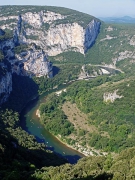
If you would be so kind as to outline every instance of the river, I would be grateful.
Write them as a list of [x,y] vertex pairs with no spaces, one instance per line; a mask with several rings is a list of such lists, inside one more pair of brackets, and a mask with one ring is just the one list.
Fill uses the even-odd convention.
[[[85,156],[81,153],[67,146],[61,142],[53,135],[47,131],[41,123],[39,119],[36,115],[36,112],[39,107],[39,106],[41,103],[45,103],[45,98],[50,92],[42,95],[33,100],[30,101],[26,106],[21,113],[21,127],[30,134],[34,135],[39,143],[45,143],[48,149],[52,150],[53,152],[63,157],[68,160],[69,163],[73,164],[77,162],[81,157],[83,157]],[[57,90],[52,90],[55,91]]]

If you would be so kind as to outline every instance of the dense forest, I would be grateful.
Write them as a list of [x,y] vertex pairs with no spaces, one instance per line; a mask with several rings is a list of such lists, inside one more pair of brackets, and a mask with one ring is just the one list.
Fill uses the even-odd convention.
[[37,143],[35,137],[31,135],[30,135],[19,126],[19,114],[10,110],[0,110],[0,178],[4,180],[11,179],[9,180],[28,179],[34,179],[30,177],[35,171],[38,168],[40,168],[44,166],[57,166],[65,163],[66,161],[57,156],[51,152],[45,149],[45,145],[42,143]]
[[[134,140],[134,135],[135,137],[134,130],[134,98],[134,84],[135,84],[134,80],[128,79],[127,80],[114,83],[106,81],[110,78],[103,78],[99,77],[94,80],[86,81],[82,81],[76,82],[71,85],[67,88],[66,92],[62,92],[60,96],[56,97],[56,95],[50,95],[47,99],[47,103],[40,105],[41,120],[47,129],[51,131],[55,135],[61,134],[61,136],[67,136],[71,133],[76,133],[75,129],[71,128],[70,124],[66,120],[67,118],[62,109],[62,106],[64,103],[69,101],[74,104],[75,103],[80,110],[87,115],[87,120],[88,126],[92,126],[96,127],[97,131],[93,133],[89,132],[84,129],[82,129],[84,133],[82,133],[83,137],[83,144],[98,149],[110,152],[110,151],[119,152],[127,147],[132,147],[135,145]],[[106,103],[103,99],[104,93],[109,92],[113,92],[118,89],[118,94],[123,97],[121,99],[117,99],[112,103],[109,99]],[[65,125],[61,130],[61,126],[56,125],[59,121],[59,116],[61,116],[61,124]],[[71,140],[72,141],[67,141],[72,144],[75,141]],[[67,133],[63,132],[65,126]],[[55,119],[58,119],[56,124]],[[79,139],[80,143],[82,141]],[[76,123],[78,122],[76,119]]]

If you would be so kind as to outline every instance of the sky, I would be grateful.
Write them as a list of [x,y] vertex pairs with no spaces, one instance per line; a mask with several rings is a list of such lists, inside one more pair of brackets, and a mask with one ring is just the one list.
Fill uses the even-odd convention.
[[135,17],[135,0],[0,0],[0,6],[3,5],[42,5],[57,6],[66,7],[68,8],[77,10],[94,16],[97,17],[117,17],[128,16]]

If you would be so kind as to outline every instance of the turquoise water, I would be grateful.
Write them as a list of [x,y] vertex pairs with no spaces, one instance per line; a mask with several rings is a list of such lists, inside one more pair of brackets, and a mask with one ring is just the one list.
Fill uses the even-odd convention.
[[39,143],[41,143],[41,142],[46,144],[47,148],[62,156],[67,159],[70,163],[74,164],[75,163],[82,157],[84,157],[84,155],[75,150],[71,148],[70,148],[62,143],[44,128],[44,126],[40,123],[39,119],[36,115],[36,112],[39,107],[40,103],[45,103],[45,99],[47,95],[47,93],[43,95],[42,95],[28,103],[21,113],[21,127],[25,130],[30,134],[34,135]]

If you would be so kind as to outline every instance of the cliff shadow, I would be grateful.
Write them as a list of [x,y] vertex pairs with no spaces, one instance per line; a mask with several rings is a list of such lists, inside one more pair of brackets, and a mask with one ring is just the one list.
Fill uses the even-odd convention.
[[57,75],[59,72],[60,70],[61,69],[56,66],[53,66],[53,76]]
[[27,76],[21,76],[14,73],[12,76],[12,91],[9,97],[7,102],[3,104],[2,108],[7,108],[12,109],[18,112],[20,112],[27,103],[32,99],[38,95],[38,89],[39,89],[37,84],[35,83],[33,79]]
[[[90,25],[89,23],[85,30],[84,39],[84,53],[86,53],[95,43],[98,36],[100,32],[100,29],[101,23],[97,21],[93,21],[93,22],[90,22]],[[91,24],[93,23],[93,25]]]
[[54,152],[55,154],[64,159],[69,163],[73,165],[77,163],[79,159],[83,158],[78,155],[66,155],[62,154],[64,155],[57,153],[56,154],[54,147],[53,149],[49,148],[51,149],[47,148],[48,149]]

